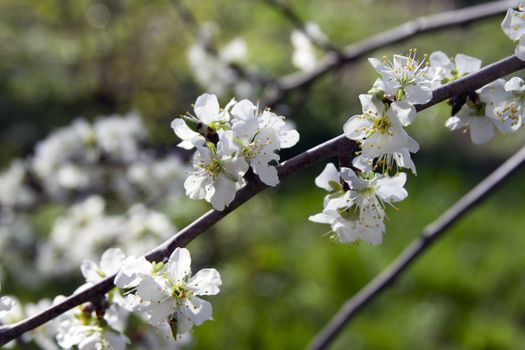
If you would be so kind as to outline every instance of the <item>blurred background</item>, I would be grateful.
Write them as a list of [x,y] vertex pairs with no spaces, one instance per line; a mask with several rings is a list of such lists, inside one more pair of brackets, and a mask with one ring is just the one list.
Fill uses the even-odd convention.
[[[38,142],[60,127],[67,126],[80,117],[92,124],[102,116],[132,112],[140,115],[147,138],[141,139],[141,145],[163,155],[182,154],[174,148],[179,141],[169,126],[174,117],[192,110],[191,104],[204,92],[218,93],[222,106],[232,97],[266,101],[268,89],[231,78],[231,69],[208,58],[209,47],[224,61],[233,62],[262,77],[279,77],[295,72],[291,36],[295,27],[270,1],[108,0],[1,0],[0,11],[0,164],[5,171],[14,160],[31,158]],[[319,164],[251,200],[189,245],[195,268],[214,267],[220,271],[224,283],[220,295],[210,298],[215,319],[195,328],[188,349],[292,349],[304,347],[345,301],[384,268],[429,223],[524,144],[522,131],[508,136],[497,133],[493,140],[482,146],[473,146],[467,133],[451,132],[443,126],[451,108],[443,103],[420,114],[408,132],[420,143],[421,151],[413,156],[419,175],[408,175],[408,198],[398,205],[399,211],[390,210],[384,242],[381,246],[336,244],[325,235],[329,227],[307,222],[308,216],[321,211],[324,192],[312,183],[325,164]],[[345,329],[332,348],[336,349],[524,349],[525,339],[525,216],[525,178],[519,174],[450,231],[430,252],[420,259],[396,285],[371,304]],[[361,112],[357,95],[367,91],[378,75],[364,59],[322,77],[309,87],[292,91],[274,109],[294,122],[302,140],[293,148],[282,153],[283,160],[341,133],[343,123],[352,115]],[[3,231],[1,282],[3,294],[13,294],[25,302],[71,293],[83,280],[78,270],[65,275],[38,278],[38,244],[45,241],[78,196],[51,200],[26,214],[22,228],[9,224]],[[481,3],[477,1],[289,0],[284,2],[305,22],[315,22],[334,46],[340,48],[416,17]],[[485,65],[513,54],[514,45],[501,31],[502,16],[461,27],[422,35],[407,42],[385,48],[372,54],[376,58],[417,48],[421,54],[441,50],[452,56],[458,53],[479,57]],[[179,194],[164,198],[133,197],[133,202],[144,202],[169,218],[172,225],[180,229],[210,208],[207,203],[188,200]],[[117,216],[129,212],[130,201],[120,201],[115,194],[104,196],[108,215]],[[21,270],[30,271],[21,280]]]

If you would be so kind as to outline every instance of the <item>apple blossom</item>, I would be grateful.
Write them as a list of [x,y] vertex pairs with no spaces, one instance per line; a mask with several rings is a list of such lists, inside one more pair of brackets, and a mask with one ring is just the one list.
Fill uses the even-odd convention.
[[505,17],[501,25],[503,31],[509,38],[517,43],[515,50],[515,54],[520,60],[525,60],[525,15],[523,3],[520,1],[518,4],[518,10],[508,9]]
[[194,141],[203,137],[202,134],[194,130],[195,129],[206,133],[208,128],[215,131],[221,128],[229,119],[229,115],[228,111],[235,102],[233,98],[221,112],[221,110],[216,96],[211,94],[205,93],[197,98],[194,107],[195,116],[190,115],[187,117],[188,121],[192,124],[194,129],[187,125],[186,121],[181,118],[175,118],[171,124],[171,126],[175,133],[182,141],[178,146],[185,149],[190,149],[194,148]]
[[381,78],[378,82],[377,87],[382,90],[388,95],[395,97],[397,101],[404,100],[411,104],[422,104],[428,102],[432,96],[432,80],[436,79],[434,70],[426,67],[426,55],[420,63],[416,57],[417,49],[410,49],[407,56],[399,55],[394,55],[392,60],[388,60],[385,56],[384,61],[374,58],[369,58],[369,63],[380,73]]
[[345,134],[348,138],[359,142],[362,150],[362,156],[368,159],[373,159],[378,158],[379,163],[387,170],[395,164],[398,167],[407,167],[415,169],[410,159],[409,151],[413,153],[419,151],[419,144],[409,136],[403,127],[409,125],[415,118],[416,112],[414,107],[405,101],[394,102],[387,108],[383,102],[378,100],[371,95],[361,94],[359,98],[361,102],[364,114],[352,116],[345,124],[343,128]]
[[189,251],[184,248],[176,248],[166,263],[152,264],[136,258],[130,257],[124,261],[122,270],[118,273],[115,279],[115,284],[120,287],[130,289],[134,292],[135,301],[132,305],[134,310],[146,315],[147,322],[157,327],[171,327],[174,338],[190,331],[193,325],[199,325],[212,318],[212,308],[210,303],[198,297],[200,295],[214,295],[219,293],[219,287],[222,283],[219,273],[214,269],[204,269],[191,276],[191,259]]
[[[333,164],[328,164],[322,173],[316,179],[316,185],[332,193],[325,197],[323,212],[309,217],[309,221],[330,224],[335,235],[340,242],[346,243],[361,240],[374,244],[381,243],[385,227],[383,222],[385,215],[384,209],[385,203],[389,204],[403,200],[408,194],[403,187],[406,181],[406,174],[400,173],[394,176],[382,175],[369,173],[367,179],[357,175],[352,169],[342,168],[339,174]],[[348,191],[340,184],[343,180]]]

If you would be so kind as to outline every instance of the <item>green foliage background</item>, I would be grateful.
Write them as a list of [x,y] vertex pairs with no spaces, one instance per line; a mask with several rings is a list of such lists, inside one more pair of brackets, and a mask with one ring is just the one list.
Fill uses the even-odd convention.
[[[451,133],[443,127],[449,108],[445,104],[422,113],[409,132],[420,142],[422,150],[414,157],[419,176],[408,176],[408,199],[399,204],[399,211],[390,210],[383,246],[334,244],[324,233],[329,227],[307,222],[307,217],[321,210],[324,193],[313,186],[313,179],[324,168],[321,164],[256,197],[189,245],[197,266],[215,266],[221,273],[224,283],[221,295],[212,298],[215,319],[194,330],[194,349],[302,349],[345,301],[382,270],[423,228],[523,144],[523,133],[497,137],[485,146],[472,146],[467,134]],[[196,41],[191,29],[182,23],[170,1],[108,0],[3,0],[0,4],[0,164],[7,165],[12,159],[30,154],[36,142],[53,129],[66,124],[79,115],[92,119],[100,114],[124,113],[131,109],[141,112],[157,146],[174,146],[178,141],[168,126],[173,117],[190,109],[195,98],[204,91],[194,80],[187,63],[186,51]],[[525,180],[520,174],[455,227],[403,277],[350,324],[335,343],[333,349],[525,349],[525,217]],[[185,1],[200,22],[214,22],[219,30],[215,40],[219,46],[239,35],[248,42],[249,65],[275,77],[292,72],[289,36],[293,26],[263,1]],[[345,119],[360,111],[357,95],[367,90],[377,75],[364,60],[323,78],[307,90],[297,91],[286,100],[287,117],[295,121],[303,139],[282,157],[287,158],[340,133]],[[289,0],[302,18],[316,22],[336,45],[349,44],[418,16],[475,3],[447,1],[329,0]],[[403,44],[385,48],[373,55],[379,57],[417,47],[419,52],[445,51],[452,56],[459,52],[478,57],[486,64],[512,54],[514,46],[499,29],[500,18],[420,37]],[[80,280],[35,292],[18,289],[15,276],[8,276],[2,292],[19,295],[26,301],[73,291]],[[188,201],[164,206],[180,228],[208,209],[207,204]],[[112,13],[107,24],[87,20],[91,5],[103,3]],[[44,235],[61,208],[45,208],[34,221]]]

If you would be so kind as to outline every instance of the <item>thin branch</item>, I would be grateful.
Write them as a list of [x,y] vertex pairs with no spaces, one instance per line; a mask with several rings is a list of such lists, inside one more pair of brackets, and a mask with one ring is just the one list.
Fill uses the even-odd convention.
[[314,350],[325,349],[337,336],[344,326],[354,318],[365,306],[371,302],[395,282],[415,261],[421,255],[425,252],[441,237],[446,233],[448,229],[474,207],[480,204],[512,175],[525,164],[525,146],[515,154],[445,212],[434,222],[425,227],[420,238],[415,240],[385,269],[354,296],[346,302],[328,324],[318,333],[307,349]]
[[[172,238],[145,255],[148,260],[159,261],[167,258],[176,247],[183,247],[200,235],[235,209],[267,187],[257,179],[238,192],[234,201],[223,211],[210,210],[181,231]],[[101,294],[108,292],[113,286],[114,275],[104,280],[31,317],[12,325],[0,327],[0,346],[18,337],[22,334],[39,326],[70,309],[85,302],[94,300]],[[492,80],[501,77],[517,70],[525,68],[525,62],[521,61],[514,56],[510,56],[486,67],[477,72],[435,90],[431,101],[418,109],[418,111],[443,101],[457,94],[462,94],[466,90],[473,91],[480,88],[488,82],[483,76],[487,73]],[[293,174],[301,171],[318,162],[340,154],[354,153],[355,143],[344,136],[340,135],[300,154],[284,162],[278,168],[279,179],[283,181]]]
[[322,40],[324,39],[312,34],[308,29],[306,24],[294,10],[289,6],[280,0],[263,0],[268,4],[273,7],[283,15],[283,17],[287,18],[297,30],[299,30],[315,45],[322,50],[326,52],[331,52],[339,56],[342,53],[338,49],[327,40]]
[[307,86],[326,74],[358,60],[378,49],[407,40],[419,34],[427,33],[458,26],[465,26],[475,21],[499,16],[514,5],[514,1],[502,0],[485,4],[478,5],[417,18],[399,26],[348,46],[344,49],[341,55],[330,53],[320,60],[315,69],[310,72],[298,72],[283,77],[278,80],[274,94],[268,104],[274,106],[284,99],[288,93],[298,88]]

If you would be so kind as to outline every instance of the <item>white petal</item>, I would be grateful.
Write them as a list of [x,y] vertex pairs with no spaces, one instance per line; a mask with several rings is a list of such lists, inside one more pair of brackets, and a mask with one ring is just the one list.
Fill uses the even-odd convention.
[[482,117],[474,117],[470,125],[470,135],[473,143],[477,144],[481,144],[485,143],[490,140],[493,136],[493,126],[491,122],[488,118]]
[[176,314],[176,318],[177,334],[184,334],[188,332],[192,329],[193,325],[193,322],[191,318],[188,314],[188,312],[183,312],[183,310],[178,310]]
[[223,160],[222,164],[225,172],[229,176],[238,181],[242,178],[249,168],[249,164],[241,157],[234,157],[229,159]]
[[388,115],[390,118],[394,117],[398,119],[403,126],[407,126],[411,124],[415,120],[416,116],[416,111],[414,106],[406,101],[398,101],[400,102],[395,102],[391,104],[390,108],[388,111]]
[[4,318],[11,311],[15,305],[15,301],[13,298],[6,296],[2,296],[4,297],[0,297],[0,319]]
[[206,186],[212,183],[212,178],[204,174],[198,173],[194,173],[187,178],[184,183],[184,187],[186,191],[186,195],[193,199],[201,199],[205,198],[206,194]]
[[176,135],[183,141],[177,145],[185,149],[191,149],[194,147],[191,141],[192,139],[197,137],[201,137],[200,134],[190,129],[185,122],[185,121],[179,118],[177,118],[172,121],[171,125]]
[[515,50],[515,54],[520,60],[525,61],[525,34],[521,36],[519,42],[516,46]]
[[406,96],[405,101],[413,105],[418,104],[423,104],[431,100],[432,96],[432,90],[424,88],[419,85],[409,85],[405,87]]
[[481,67],[482,61],[479,59],[469,56],[461,54],[457,54],[455,58],[456,69],[459,77],[475,72],[479,71]]
[[187,309],[188,313],[192,320],[195,325],[201,325],[204,321],[212,319],[212,308],[210,303],[197,297],[193,296],[188,300],[186,300],[187,304]]
[[218,130],[219,141],[217,147],[218,152],[222,155],[227,156],[232,156],[240,151],[240,147],[235,141],[235,136],[233,130]]
[[359,97],[360,102],[362,106],[362,109],[363,113],[382,114],[384,111],[384,104],[380,101],[379,101],[371,95],[365,94],[360,94]]
[[185,278],[191,276],[191,256],[189,250],[185,248],[181,248],[177,247],[170,256],[166,265],[166,270],[171,279],[172,279],[176,282],[183,282]]
[[525,87],[524,86],[524,80],[518,77],[514,77],[509,80],[509,81],[505,83],[504,87],[506,91],[511,92],[523,92]]
[[255,174],[257,174],[261,181],[265,184],[269,186],[274,187],[278,185],[279,183],[278,171],[274,166],[270,165],[266,162],[266,163],[259,161],[257,158],[251,161],[252,168]]
[[214,209],[221,211],[228,205],[232,202],[235,197],[236,191],[236,187],[234,182],[221,174],[214,180],[213,185],[215,190],[213,194],[210,198],[210,201]]
[[471,118],[466,118],[461,115],[457,115],[451,117],[446,120],[445,125],[448,129],[453,130],[461,129],[469,124]]
[[324,189],[329,192],[337,190],[337,188],[334,188],[331,183],[336,182],[334,183],[339,184],[340,178],[339,173],[334,164],[328,163],[323,170],[320,175],[315,178],[315,182],[316,186]]
[[161,286],[150,276],[145,276],[140,283],[137,288],[136,294],[143,299],[150,301],[154,304],[162,301],[168,296],[164,292]]
[[121,264],[121,268],[114,280],[115,285],[120,288],[124,289],[134,287],[138,285],[142,280],[144,276],[150,273],[152,268],[152,264],[143,257],[138,257],[130,256],[123,260]]
[[102,275],[101,277],[98,272],[99,268],[97,264],[93,261],[87,259],[82,262],[80,267],[81,271],[81,272],[88,283],[96,283],[102,279]]
[[252,102],[246,99],[245,99],[236,103],[234,107],[231,109],[231,113],[233,117],[238,119],[245,120],[251,119],[255,118],[256,114],[257,108]]
[[106,276],[110,276],[117,273],[119,271],[122,262],[126,257],[122,250],[117,248],[111,248],[107,250],[102,255],[100,263],[100,267],[102,271]]
[[343,128],[345,136],[350,139],[355,140],[359,140],[364,139],[367,135],[369,129],[373,127],[373,123],[369,120],[360,115],[354,115],[344,124]]
[[289,148],[295,145],[299,141],[300,137],[300,136],[297,130],[282,130],[279,135],[280,145],[283,149]]
[[232,128],[233,131],[236,135],[249,143],[255,135],[258,129],[258,120],[254,117],[255,118],[239,119],[233,123]]
[[188,287],[193,290],[196,295],[214,295],[218,294],[220,290],[219,287],[222,283],[222,281],[219,272],[215,269],[209,268],[207,269],[203,269],[197,272],[188,282]]
[[440,51],[435,51],[429,56],[429,60],[432,67],[441,67],[445,69],[449,72],[454,68],[454,64],[453,63],[450,59],[444,52]]
[[328,224],[332,224],[336,221],[336,217],[323,213],[319,213],[311,216],[309,216],[308,220],[317,223]]
[[406,173],[399,173],[392,177],[387,176],[377,179],[376,185],[376,189],[378,194],[384,201],[389,202],[397,202],[402,200],[407,197],[408,193],[403,187],[406,181]]
[[516,11],[510,8],[507,12],[505,17],[501,25],[504,32],[510,39],[515,40],[519,40],[522,35],[525,34],[525,19],[522,18],[522,12]]
[[214,95],[205,93],[197,98],[194,106],[194,110],[196,115],[203,123],[208,124],[220,120],[220,107],[216,96]]

